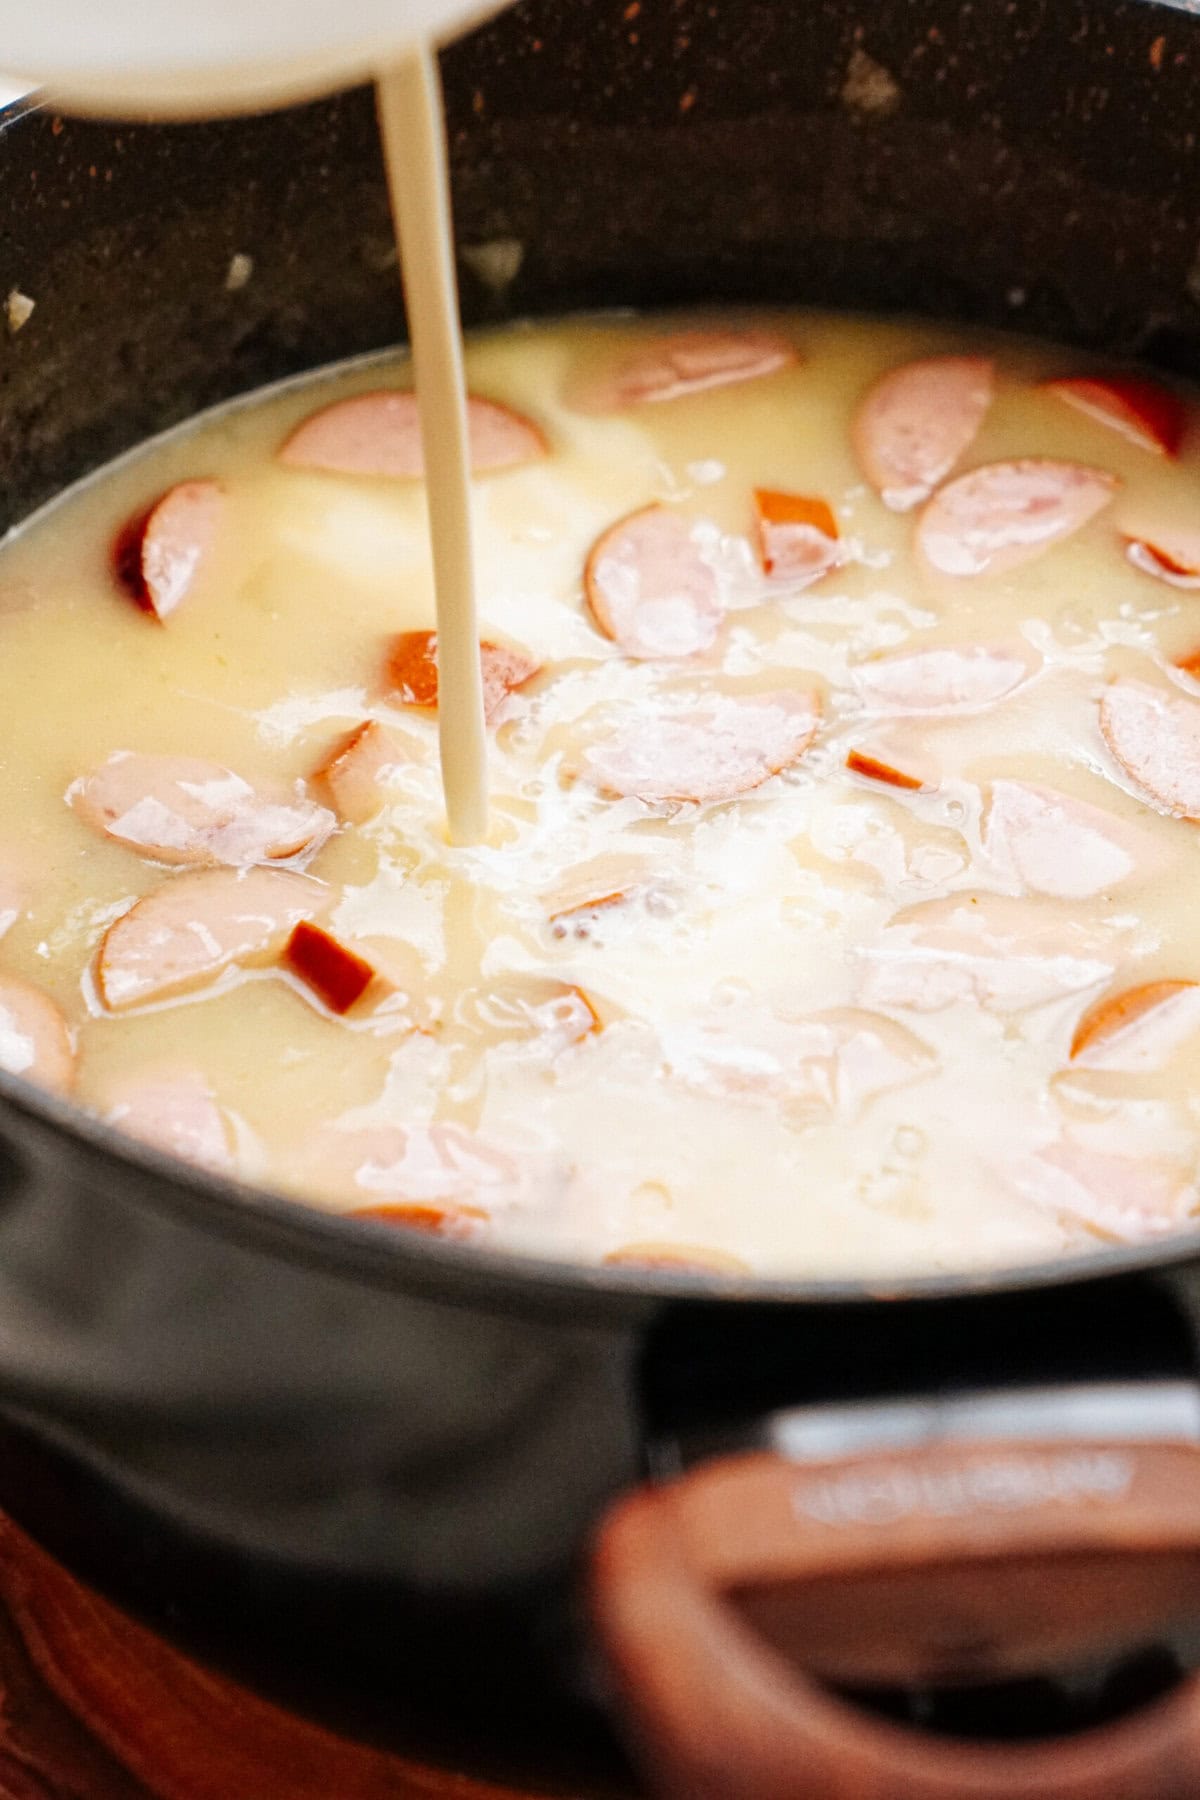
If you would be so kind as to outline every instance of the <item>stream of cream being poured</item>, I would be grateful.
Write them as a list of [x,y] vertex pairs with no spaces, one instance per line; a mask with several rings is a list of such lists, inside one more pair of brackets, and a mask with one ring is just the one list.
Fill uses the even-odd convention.
[[421,423],[437,614],[439,749],[449,837],[457,845],[484,841],[488,826],[487,758],[475,586],[466,395],[455,271],[443,108],[435,53],[422,43],[377,80],[378,109],[403,278]]

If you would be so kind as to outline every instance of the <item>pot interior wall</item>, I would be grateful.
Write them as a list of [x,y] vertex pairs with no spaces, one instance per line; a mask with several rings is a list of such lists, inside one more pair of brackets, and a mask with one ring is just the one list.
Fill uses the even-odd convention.
[[[855,0],[527,0],[445,55],[465,315],[470,323],[580,306],[653,305],[730,298],[914,311],[1033,331],[1200,375],[1200,19],[1151,0],[903,0],[862,14]],[[35,311],[0,341],[0,525],[7,526],[87,469],[199,408],[297,370],[397,340],[403,321],[370,95],[361,91],[293,111],[247,120],[166,128],[86,124],[19,109],[8,116],[0,190],[0,294],[29,296]]]

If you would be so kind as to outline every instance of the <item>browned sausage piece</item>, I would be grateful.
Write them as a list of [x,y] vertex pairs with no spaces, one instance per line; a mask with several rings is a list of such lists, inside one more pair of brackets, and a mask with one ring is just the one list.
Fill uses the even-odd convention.
[[376,721],[368,721],[356,729],[315,773],[313,779],[323,784],[340,818],[351,823],[365,823],[375,816],[383,807],[387,779],[392,770],[424,760],[423,746],[410,736],[393,732]]
[[198,759],[118,751],[94,773],[71,784],[66,799],[90,826],[159,862],[238,866],[287,859],[324,841],[335,824],[331,812],[298,795],[285,801],[267,796],[228,768]]
[[164,1000],[212,982],[232,966],[257,966],[278,960],[294,927],[303,919],[318,917],[329,907],[330,890],[311,878],[288,871],[249,867],[243,871],[219,870],[188,873],[171,878],[114,922],[102,941],[96,971],[97,988],[104,1005],[114,1012]]
[[1139,790],[1163,813],[1194,819],[1200,818],[1200,703],[1132,679],[1114,681],[1105,691],[1100,701],[1100,722],[1103,736],[1116,761]]
[[0,1069],[56,1092],[65,1093],[71,1088],[74,1076],[75,1055],[68,1026],[58,1006],[36,986],[13,975],[3,974],[0,978]]
[[[413,631],[400,634],[392,641],[387,670],[388,684],[401,704],[424,710],[436,710],[438,701],[437,633],[429,631]],[[490,724],[494,722],[501,707],[510,694],[523,686],[538,673],[541,665],[521,650],[484,641],[480,647],[485,720]]]
[[1085,1012],[1076,1029],[1070,1048],[1070,1058],[1087,1066],[1140,1072],[1160,1066],[1185,1038],[1194,1037],[1200,1028],[1200,989],[1193,980],[1166,978],[1108,994]]
[[123,1081],[105,1090],[105,1122],[147,1144],[189,1162],[221,1172],[233,1168],[233,1149],[225,1119],[205,1078],[196,1070],[184,1069],[171,1072],[149,1072]]
[[1095,421],[1115,431],[1139,447],[1156,454],[1174,457],[1178,452],[1187,423],[1186,407],[1176,394],[1145,377],[1118,375],[1062,378],[1043,383],[1045,390]]
[[1143,573],[1172,586],[1187,589],[1200,588],[1200,530],[1184,525],[1160,522],[1156,524],[1126,525],[1122,532],[1128,561]]
[[716,638],[723,613],[716,574],[703,556],[686,520],[662,505],[650,506],[621,519],[597,540],[588,557],[584,582],[590,608],[598,628],[628,655],[640,659],[686,657],[710,648]]
[[713,329],[688,331],[665,336],[644,347],[625,362],[588,398],[588,410],[609,411],[647,403],[669,401],[712,388],[762,377],[798,362],[796,348],[778,334],[759,329]]
[[925,500],[952,469],[976,437],[993,397],[994,365],[988,357],[948,356],[917,361],[890,370],[870,388],[858,408],[851,427],[852,442],[859,465],[887,506],[905,512]]
[[216,541],[225,502],[224,489],[215,480],[201,479],[183,482],[170,490],[142,517],[132,522],[120,535],[113,555],[118,577],[138,604],[164,621],[189,595]]
[[847,555],[833,511],[823,499],[760,488],[754,494],[760,560],[766,576],[793,589],[807,587],[846,562]]
[[813,692],[789,690],[736,697],[719,693],[701,697],[686,711],[630,718],[610,735],[591,745],[584,756],[584,771],[601,791],[616,797],[635,797],[648,803],[726,801],[748,792],[800,758],[815,736],[820,720],[820,702]]
[[984,709],[1009,695],[1027,679],[1031,669],[1028,655],[1018,650],[994,649],[984,646],[945,646],[908,654],[887,656],[860,664],[851,671],[854,684],[871,711],[885,714],[964,713]]
[[484,1236],[490,1217],[483,1208],[464,1204],[427,1203],[390,1203],[354,1208],[346,1216],[415,1232],[452,1242],[472,1242]]
[[[422,480],[425,471],[417,399],[412,392],[376,391],[335,402],[304,420],[283,444],[278,457],[287,465],[326,472]],[[542,459],[549,453],[545,436],[534,423],[501,404],[471,396],[467,402],[471,469],[474,474],[500,471]]]
[[945,486],[928,502],[917,523],[917,546],[927,565],[941,574],[963,577],[1005,573],[1038,557],[1079,530],[1112,500],[1120,482],[1106,471],[1073,463],[1031,458],[979,467]]
[[323,927],[308,921],[301,921],[293,930],[284,951],[284,963],[334,1014],[346,1014],[372,985],[378,974],[375,964]]
[[929,784],[919,776],[915,776],[869,754],[852,748],[846,756],[845,765],[850,772],[866,779],[909,791],[920,791]]
[[585,936],[596,915],[619,906],[644,889],[652,877],[654,865],[645,858],[625,853],[605,853],[576,866],[565,875],[556,889],[542,897],[548,919],[554,927],[556,936],[564,936],[569,929]]

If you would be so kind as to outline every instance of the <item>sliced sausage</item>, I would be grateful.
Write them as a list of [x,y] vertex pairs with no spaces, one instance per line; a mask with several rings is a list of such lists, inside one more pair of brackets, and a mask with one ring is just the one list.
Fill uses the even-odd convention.
[[[836,1044],[836,1060],[831,1071],[833,1106],[843,1118],[855,1119],[874,1098],[926,1078],[938,1071],[938,1058],[930,1046],[903,1025],[880,1014],[848,1007],[814,1016],[810,1025],[828,1030]],[[813,1086],[821,1094],[824,1084],[818,1079]]]
[[1064,793],[1020,781],[1000,780],[992,783],[982,828],[985,852],[1001,866],[1011,870],[1029,891],[1066,899],[1085,898],[1107,892],[1155,861],[1149,852],[1139,870],[1137,834],[1112,815]]
[[1070,1058],[1087,1066],[1138,1072],[1159,1067],[1184,1040],[1200,1031],[1200,988],[1192,980],[1159,980],[1105,995],[1081,1017],[1071,1044]]
[[353,1209],[346,1215],[352,1218],[376,1222],[453,1242],[475,1242],[486,1233],[489,1216],[482,1207],[463,1204],[406,1203],[387,1203]]
[[0,1069],[58,1093],[68,1093],[74,1081],[75,1053],[66,1020],[53,1000],[36,986],[13,975],[0,974]]
[[[403,705],[426,710],[437,710],[438,697],[437,633],[427,631],[415,631],[401,634],[393,640],[387,671],[388,684],[396,699]],[[541,665],[520,649],[480,642],[485,719],[492,724],[508,695],[522,687],[538,673]]]
[[930,1012],[964,1001],[1001,1013],[1017,1012],[1071,994],[1085,992],[1112,978],[1116,955],[1101,928],[1052,912],[1048,907],[999,895],[963,893],[919,904],[898,913],[877,944],[862,953],[865,971],[861,994],[866,1005]]
[[1136,1242],[1182,1227],[1195,1204],[1197,1191],[1185,1167],[1166,1158],[1125,1156],[1096,1151],[1064,1138],[1017,1166],[1013,1178],[1018,1189],[1037,1204],[1077,1221],[1105,1240]]
[[1123,532],[1127,558],[1131,564],[1145,574],[1175,587],[1187,589],[1200,588],[1200,530],[1181,525],[1161,524],[1144,530],[1136,528]]
[[470,990],[458,999],[454,1015],[456,1023],[495,1042],[535,1044],[538,1048],[555,1054],[602,1030],[600,1017],[586,993],[577,986],[541,976],[523,975],[497,979],[484,989]]
[[591,859],[571,870],[554,891],[543,897],[547,917],[555,929],[555,935],[562,936],[569,930],[585,936],[592,917],[620,905],[645,887],[650,877],[650,865],[644,858],[620,853],[609,853]]
[[945,478],[976,437],[993,397],[994,369],[991,359],[969,356],[948,356],[921,360],[892,369],[871,387],[857,409],[851,428],[852,442],[859,465],[887,506],[905,512],[923,501]]
[[919,791],[927,785],[921,778],[900,770],[868,754],[853,749],[846,755],[845,766],[850,772],[867,779],[908,791]]
[[1018,651],[975,646],[947,647],[884,657],[859,665],[850,672],[857,690],[871,711],[888,714],[965,713],[984,709],[1013,693],[1030,675],[1030,660]]
[[[337,401],[307,418],[293,431],[278,453],[281,461],[289,466],[355,475],[421,480],[425,471],[418,404],[412,392],[376,391]],[[471,472],[477,474],[499,471],[540,460],[549,453],[544,433],[531,421],[499,403],[470,396],[467,406]]]
[[665,1066],[672,1077],[702,1094],[774,1108],[787,1104],[792,1121],[856,1117],[867,1103],[881,1093],[907,1085],[932,1073],[937,1064],[933,1052],[912,1032],[895,1020],[858,1008],[842,1008],[810,1015],[790,1016],[755,996],[738,1005],[716,1009],[694,1023],[669,1027],[664,1032]]
[[652,505],[619,520],[595,542],[585,566],[585,589],[591,613],[599,629],[628,655],[640,659],[687,657],[710,648],[716,639],[723,612],[716,575],[693,536],[687,521],[663,505]]
[[584,771],[600,790],[615,797],[634,797],[647,803],[727,801],[750,791],[799,759],[814,738],[820,721],[820,705],[815,693],[789,690],[738,697],[722,694],[700,697],[687,711],[630,718],[606,738],[590,746],[584,757]]
[[97,988],[104,1005],[113,1012],[168,999],[212,982],[232,966],[255,967],[278,960],[294,927],[302,920],[322,916],[331,899],[330,890],[311,878],[288,871],[250,868],[241,871],[221,870],[190,873],[171,878],[114,922],[102,941],[96,969]]
[[194,1069],[167,1073],[149,1073],[123,1081],[106,1091],[105,1121],[144,1143],[187,1161],[219,1172],[233,1168],[233,1148],[224,1116],[204,1076]]
[[742,1277],[751,1274],[749,1265],[734,1255],[707,1246],[659,1241],[629,1243],[610,1252],[602,1260],[609,1266],[628,1266],[654,1271]]
[[1105,691],[1100,701],[1100,725],[1107,747],[1130,780],[1161,812],[1192,819],[1200,818],[1200,704],[1133,679],[1124,679],[1113,682]]
[[1102,470],[1066,462],[1032,458],[980,467],[946,485],[928,502],[917,522],[917,546],[927,565],[942,574],[961,577],[1001,574],[1031,561],[1082,528],[1113,499],[1119,485],[1118,478]]
[[1134,444],[1153,453],[1173,457],[1178,453],[1187,421],[1186,407],[1179,397],[1156,382],[1143,377],[1116,375],[1056,379],[1043,384],[1044,389],[1096,422],[1114,430]]
[[167,863],[241,866],[286,859],[322,843],[336,823],[331,812],[298,795],[288,801],[269,797],[227,767],[197,759],[118,751],[94,773],[73,783],[66,793],[69,804],[91,827],[155,860]]
[[145,514],[132,521],[119,536],[114,551],[114,567],[119,580],[138,604],[164,621],[191,592],[214,547],[225,507],[225,495],[221,484],[211,479],[185,481],[170,490]]
[[424,760],[424,747],[411,737],[391,731],[376,721],[368,721],[355,730],[315,773],[314,780],[320,783],[331,799],[335,810],[342,820],[357,824],[366,823],[380,811],[386,798],[386,784],[393,770]]
[[765,575],[793,586],[806,587],[846,561],[835,516],[825,500],[757,488],[754,495],[760,558]]
[[519,1161],[505,1149],[455,1123],[446,1122],[416,1125],[375,1124],[351,1127],[328,1126],[316,1133],[305,1155],[306,1178],[335,1195],[373,1206],[401,1204],[479,1208],[486,1218],[495,1208],[510,1204],[522,1194],[526,1176]]
[[283,964],[311,989],[332,1012],[341,1015],[346,1013],[361,999],[378,975],[375,965],[325,928],[308,920],[302,920],[293,930],[283,953]]
[[590,399],[590,410],[610,411],[642,404],[669,401],[712,388],[770,375],[799,361],[794,346],[780,335],[760,329],[690,330],[661,338],[644,347],[623,363]]

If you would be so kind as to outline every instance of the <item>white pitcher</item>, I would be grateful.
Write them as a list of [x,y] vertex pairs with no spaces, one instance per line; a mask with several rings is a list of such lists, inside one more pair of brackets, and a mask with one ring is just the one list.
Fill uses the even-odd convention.
[[378,73],[420,40],[446,41],[500,8],[500,0],[0,0],[0,61],[15,85],[43,86],[64,109],[121,117],[187,118],[251,111],[312,97]]

